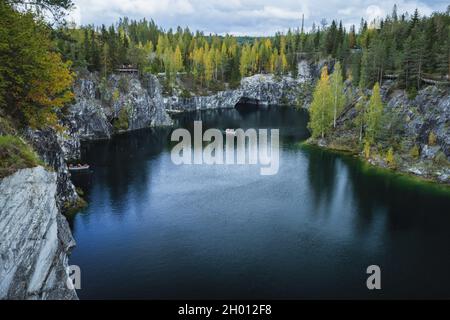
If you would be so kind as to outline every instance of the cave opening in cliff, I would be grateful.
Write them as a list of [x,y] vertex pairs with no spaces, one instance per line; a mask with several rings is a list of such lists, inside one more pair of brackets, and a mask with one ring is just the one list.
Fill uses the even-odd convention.
[[258,109],[260,105],[260,101],[257,99],[245,97],[241,97],[235,106],[236,109],[241,110],[251,110]]

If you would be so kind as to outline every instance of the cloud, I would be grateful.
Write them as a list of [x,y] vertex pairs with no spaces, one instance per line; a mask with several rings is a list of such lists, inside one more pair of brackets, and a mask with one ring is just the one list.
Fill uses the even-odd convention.
[[375,5],[371,5],[366,8],[366,12],[365,18],[370,22],[381,19],[382,17],[386,16],[386,15],[385,11],[380,8],[379,6]]
[[246,17],[259,18],[265,18],[285,20],[299,20],[305,12],[299,11],[294,11],[277,7],[271,6],[264,6],[262,9],[256,10],[238,11],[237,13],[242,16]]
[[422,15],[428,15],[434,11],[439,10],[444,11],[447,5],[447,0],[319,0],[157,0],[73,0],[79,9],[70,16],[78,23],[85,24],[107,25],[114,23],[121,17],[127,16],[132,19],[154,19],[156,23],[165,29],[188,26],[192,30],[200,30],[206,33],[249,35],[272,35],[277,31],[286,31],[300,26],[303,14],[305,18],[305,28],[310,28],[314,22],[318,24],[323,17],[330,22],[334,19],[341,20],[346,28],[352,24],[359,25],[361,17],[371,20],[389,13],[397,2],[399,14],[406,11],[411,14],[417,6]]
[[348,7],[343,9],[338,9],[338,11],[337,12],[339,16],[342,15],[348,16],[352,14],[355,10],[356,9],[352,7]]
[[80,25],[82,20],[81,16],[81,12],[79,7],[77,6],[70,12],[68,17],[67,18],[68,21],[77,24],[75,25]]

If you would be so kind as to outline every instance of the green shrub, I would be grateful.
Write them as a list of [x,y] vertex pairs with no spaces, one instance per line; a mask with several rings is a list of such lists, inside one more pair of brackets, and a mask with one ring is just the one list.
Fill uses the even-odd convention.
[[113,121],[113,126],[115,130],[115,131],[119,131],[126,130],[129,128],[128,119],[128,108],[126,107],[124,107],[119,111],[118,118]]
[[441,151],[439,151],[436,155],[434,159],[433,160],[434,163],[440,166],[448,166],[449,164],[449,162],[445,154]]
[[79,187],[77,187],[76,189],[76,193],[81,197],[84,196],[84,191]]
[[280,100],[281,105],[288,105],[289,103],[289,101],[286,95],[283,93]]
[[10,120],[0,115],[0,135],[4,135],[15,134],[16,132],[13,125]]
[[17,136],[6,135],[4,136],[0,136],[0,179],[11,174],[20,169],[34,167],[38,165],[42,164],[40,160],[32,148]]
[[162,85],[163,93],[167,95],[172,95],[173,91],[173,88],[171,82],[167,80],[165,80]]
[[414,100],[416,97],[418,93],[416,87],[413,87],[409,89],[408,88],[407,93],[408,97],[410,100]]
[[128,93],[129,89],[129,80],[126,76],[122,76],[119,80],[118,85],[119,91],[125,94]]
[[430,146],[434,146],[435,145],[437,141],[437,137],[434,133],[433,131],[430,131],[428,139],[428,143]]
[[116,89],[113,91],[112,98],[112,102],[114,103],[118,101],[120,97],[120,93],[118,89]]
[[234,79],[230,81],[229,84],[229,88],[231,89],[235,89],[239,88],[240,84],[240,80],[238,79]]
[[392,147],[390,147],[388,151],[385,159],[389,167],[394,168],[396,165],[395,161],[394,152]]
[[69,201],[64,202],[62,208],[62,212],[65,216],[69,217],[72,216],[80,210],[88,205],[86,201],[82,198],[80,197],[79,196],[75,202],[67,202]]
[[191,98],[191,94],[188,90],[184,89],[183,89],[181,93],[181,97],[184,98]]
[[100,80],[99,86],[98,84],[98,89],[100,96],[101,101],[104,103],[109,103],[111,102],[113,98],[112,95],[112,91],[109,84],[108,80],[104,77]]
[[366,159],[370,158],[371,151],[371,147],[369,142],[366,141],[364,144],[364,154]]
[[419,157],[420,153],[419,149],[417,145],[414,145],[412,149],[410,150],[410,154],[412,158],[417,159]]

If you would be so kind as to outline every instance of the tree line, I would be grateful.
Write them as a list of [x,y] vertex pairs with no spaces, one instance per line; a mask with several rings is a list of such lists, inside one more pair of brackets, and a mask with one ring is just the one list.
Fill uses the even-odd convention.
[[69,25],[59,30],[58,46],[66,59],[73,61],[74,67],[84,67],[91,71],[100,72],[104,75],[108,75],[122,65],[132,65],[138,68],[140,72],[165,73],[168,80],[173,81],[177,73],[184,72],[192,76],[199,85],[207,86],[213,82],[238,82],[243,77],[259,73],[269,73],[284,74],[296,70],[295,47],[294,33],[290,32],[286,35],[278,34],[274,37],[266,38],[247,38],[243,41],[238,41],[238,37],[230,36],[206,35],[198,31],[194,33],[187,28],[178,27],[175,31],[171,29],[165,31],[156,25],[153,20],[143,19],[139,21],[122,18],[117,24],[107,27],[103,25],[99,27],[91,26],[74,27]]
[[[366,157],[370,156],[371,151],[379,145],[381,140],[385,140],[382,127],[394,128],[398,119],[392,118],[385,112],[380,93],[380,86],[385,78],[396,79],[397,87],[406,89],[412,96],[422,87],[424,78],[440,79],[448,82],[450,63],[450,8],[444,13],[434,13],[429,17],[421,17],[417,9],[411,17],[406,14],[399,16],[395,5],[392,14],[381,20],[370,23],[361,20],[360,32],[356,33],[353,26],[348,34],[340,25],[336,27],[334,21],[321,37],[320,30],[306,36],[305,48],[316,48],[316,60],[327,55],[334,61],[334,68],[330,68],[330,63],[321,69],[321,75],[314,89],[312,102],[309,110],[310,116],[309,127],[314,139],[322,139],[330,135],[336,127],[337,117],[343,113],[345,106],[355,106],[357,114],[350,124],[358,129],[359,143]],[[386,160],[389,165],[394,164],[394,149],[392,144],[387,151]],[[358,101],[346,101],[350,95],[345,90],[358,89]],[[352,87],[344,85],[344,80],[353,83]],[[365,96],[369,91],[364,89],[372,89],[369,97]],[[335,69],[331,75],[327,74],[330,69]],[[382,125],[387,121],[389,125]],[[417,147],[412,150],[414,154]]]
[[290,74],[296,77],[298,60],[304,58],[314,61],[325,59],[333,59],[341,63],[343,77],[350,78],[355,85],[370,89],[376,82],[381,83],[386,76],[398,79],[399,85],[413,91],[421,88],[421,79],[426,75],[437,79],[447,77],[450,67],[450,9],[442,13],[437,12],[428,17],[421,16],[417,9],[412,15],[406,13],[399,15],[395,5],[391,14],[384,18],[376,21],[366,21],[362,18],[358,29],[353,25],[347,30],[340,21],[333,20],[330,25],[323,19],[319,25],[313,24],[311,31],[305,32],[302,28],[290,29],[286,34],[278,33],[271,37],[248,37],[241,41],[232,36],[206,35],[198,31],[194,33],[187,28],[170,29],[165,31],[152,20],[143,19],[138,21],[124,18],[113,26],[68,26],[60,30],[59,47],[66,59],[73,61],[74,65],[87,67],[91,71],[98,71],[108,75],[121,65],[130,64],[138,67],[140,71],[156,73],[165,72],[169,80],[173,81],[178,72],[184,72],[193,76],[198,84],[207,86],[213,82],[237,82],[243,77],[259,73]]
[[[312,62],[327,59],[339,62],[341,77],[362,88],[371,88],[388,76],[397,79],[399,86],[413,92],[421,88],[423,76],[442,80],[448,75],[450,66],[450,8],[445,12],[437,12],[428,17],[423,16],[416,10],[413,15],[403,14],[399,15],[395,6],[390,15],[378,21],[361,21],[359,28],[352,26],[347,30],[341,22],[333,20],[330,25],[324,20],[307,31],[300,27],[268,37],[241,37],[212,35],[179,27],[174,30],[164,30],[152,20],[143,19],[138,21],[124,18],[112,26],[77,26],[65,23],[53,24],[42,17],[52,15],[58,20],[61,14],[72,7],[71,0],[5,0],[0,3],[0,105],[3,113],[9,114],[25,123],[32,123],[36,126],[56,121],[56,112],[71,101],[73,95],[70,90],[74,76],[74,70],[85,69],[98,72],[105,78],[122,65],[133,65],[143,73],[165,73],[168,82],[173,84],[178,74],[186,74],[197,86],[209,88],[219,83],[239,84],[240,78],[260,73],[297,76],[298,60],[305,58]],[[341,100],[333,102],[333,123]]]

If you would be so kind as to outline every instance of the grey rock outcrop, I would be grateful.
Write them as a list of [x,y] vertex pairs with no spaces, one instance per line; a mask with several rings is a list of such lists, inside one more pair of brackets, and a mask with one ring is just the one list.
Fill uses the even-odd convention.
[[126,130],[134,130],[148,127],[170,125],[172,121],[164,108],[160,85],[153,75],[146,76],[142,82],[136,75],[111,75],[108,80],[102,82],[97,74],[88,73],[79,76],[74,86],[75,98],[75,104],[70,107],[63,123],[68,129],[63,144],[67,158],[77,154],[80,140],[86,140],[109,139],[114,133],[114,121],[119,118],[121,111],[125,111],[127,116]]
[[[127,108],[128,120],[128,130],[134,130],[151,127],[170,125],[171,120],[164,107],[161,93],[162,91],[159,82],[154,75],[149,74],[144,76],[143,83],[137,76],[123,75],[113,75],[110,77],[111,91],[119,93],[118,97],[112,102],[113,108],[113,115],[116,119],[123,108]],[[125,82],[125,85],[120,85],[121,80]],[[121,91],[121,87],[126,85],[126,88]]]
[[59,212],[56,201],[57,187],[57,173],[48,172],[42,167],[19,170],[14,174],[0,180],[0,299],[78,299],[75,290],[68,288],[66,284],[68,276],[66,272],[68,264],[68,253],[75,243],[66,220]]
[[252,103],[262,105],[296,105],[299,91],[300,80],[289,77],[281,77],[277,78],[273,75],[267,75],[260,74],[249,77],[242,78],[240,88],[233,90],[221,91],[213,95],[207,96],[197,96],[190,98],[182,98],[177,95],[165,98],[165,103],[168,110],[186,111],[193,110],[213,109],[224,108],[233,108],[240,102]]
[[239,88],[232,90],[221,91],[213,95],[205,96],[197,96],[189,98],[185,98],[175,95],[169,97],[165,97],[164,100],[166,107],[169,111],[183,111],[224,108],[233,108],[237,103],[242,102],[263,105],[298,105],[298,99],[303,90],[302,84],[311,83],[314,79],[313,75],[315,68],[310,65],[306,60],[301,60],[298,65],[299,73],[296,78],[289,76],[277,76],[270,74],[259,74],[242,79]]
[[78,78],[74,86],[75,97],[76,103],[69,108],[68,113],[64,120],[66,126],[72,134],[69,136],[74,140],[78,140],[83,139],[87,140],[92,139],[109,139],[114,131],[108,117],[112,112],[103,106],[101,100],[99,99],[99,79],[94,75],[88,74],[90,75]]
[[56,199],[58,208],[63,212],[73,207],[78,206],[80,200],[75,188],[70,178],[70,174],[64,156],[64,152],[61,146],[61,139],[53,129],[48,128],[43,130],[33,130],[29,129],[25,135],[41,159],[56,172],[57,176],[56,182],[57,186],[56,193]]
[[[405,136],[412,140],[420,146],[421,154],[423,158],[432,158],[441,150],[450,161],[450,93],[448,89],[440,89],[435,86],[429,86],[420,90],[414,99],[409,99],[405,91],[401,90],[396,91],[389,97],[384,97],[387,101],[387,110],[391,109],[396,113],[401,115],[404,121]],[[435,146],[429,146],[429,137],[432,132],[436,139]]]

